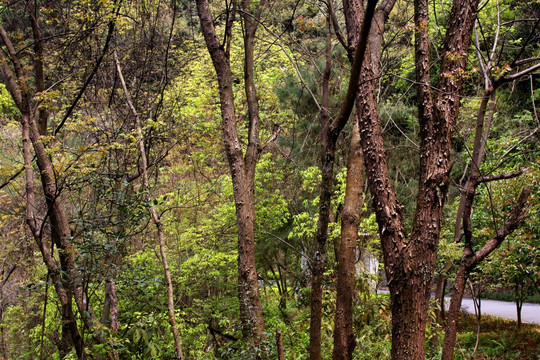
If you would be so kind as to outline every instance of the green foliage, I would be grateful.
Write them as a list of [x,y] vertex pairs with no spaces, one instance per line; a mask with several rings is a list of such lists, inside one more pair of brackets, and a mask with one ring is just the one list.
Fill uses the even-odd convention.
[[0,83],[0,121],[2,122],[6,119],[16,119],[21,114],[17,108],[13,99],[7,90],[5,85],[2,83]]
[[[254,349],[241,339],[237,290],[237,227],[232,185],[222,143],[221,115],[213,66],[198,28],[195,6],[191,0],[123,2],[112,41],[101,66],[59,134],[50,132],[59,123],[100,56],[116,1],[86,0],[37,3],[39,24],[45,37],[46,92],[35,92],[34,47],[23,1],[2,5],[1,19],[21,58],[33,107],[49,112],[48,134],[41,139],[54,165],[59,200],[65,201],[81,284],[98,318],[103,310],[105,279],[117,282],[120,330],[112,333],[107,324],[98,327],[109,343],[97,345],[93,334],[83,330],[89,359],[114,348],[120,359],[163,359],[175,356],[168,318],[165,279],[147,208],[154,205],[162,221],[173,280],[176,315],[186,359],[252,359]],[[276,358],[275,333],[282,332],[287,359],[307,359],[309,342],[309,264],[317,225],[321,173],[319,169],[321,75],[325,67],[326,7],[316,2],[281,1],[264,15],[255,44],[255,80],[260,108],[261,152],[255,178],[256,218],[255,235],[257,266],[268,342],[257,349],[262,358]],[[481,173],[485,175],[530,167],[529,173],[520,179],[479,188],[473,221],[477,248],[491,237],[511,210],[513,200],[526,183],[533,189],[526,222],[475,275],[484,282],[502,278],[506,291],[523,284],[520,295],[537,292],[539,271],[538,134],[523,140],[538,124],[531,97],[538,97],[537,78],[531,80],[498,88],[499,101]],[[1,345],[10,359],[59,359],[56,342],[62,332],[55,289],[48,282],[39,252],[25,228],[24,176],[16,177],[0,191],[0,250],[2,279],[14,264],[17,271],[0,287]],[[398,2],[388,24],[377,94],[392,176],[408,227],[415,209],[418,168],[417,111],[415,104],[412,10],[409,2]],[[354,359],[383,359],[389,357],[391,342],[390,302],[388,296],[370,295],[366,290],[371,275],[361,273],[356,284],[362,291],[355,300],[354,323],[357,342]],[[479,99],[475,95],[482,84],[473,50],[465,78],[468,97],[463,97],[458,133],[452,141],[455,161],[451,176],[458,184],[468,162]],[[0,84],[0,181],[4,183],[23,166],[19,114],[4,84]],[[497,78],[513,70],[507,67],[527,37],[531,26],[526,22],[510,23],[528,13],[526,2],[500,0],[502,28],[499,36],[505,45],[490,73]],[[238,21],[232,28],[231,57],[240,145],[245,148],[248,130],[243,68],[242,28]],[[144,146],[149,154],[151,205],[142,184],[138,143],[132,110],[127,106],[110,53],[118,55],[132,100],[143,125]],[[323,358],[331,357],[335,300],[333,251],[328,251],[323,304]],[[333,39],[329,110],[332,116],[337,112],[347,84],[349,70],[345,50]],[[336,189],[331,206],[337,220],[330,227],[330,240],[339,236],[340,210],[344,200],[346,176],[345,161],[350,125],[346,127],[336,155]],[[458,189],[453,189],[448,200],[438,262],[459,259],[459,245],[452,242]],[[429,29],[432,59],[440,59],[449,1],[430,4],[431,16],[436,17]],[[366,200],[360,225],[360,247],[378,256],[380,247],[375,218]],[[517,357],[505,348],[517,346],[508,333],[500,332],[502,340],[491,334],[482,337],[481,355],[492,358]],[[482,28],[479,51],[490,52],[496,21],[496,2],[487,2],[478,16]],[[220,40],[224,38],[224,2],[211,1]],[[39,219],[49,217],[40,186],[35,186]],[[473,334],[468,330],[461,336],[462,356],[469,355]],[[537,41],[524,48],[523,57],[538,57]],[[42,239],[50,244],[50,229],[47,222],[42,227]],[[429,324],[427,340],[440,336],[440,330]],[[439,347],[429,344],[428,357],[437,358]],[[275,143],[266,143],[280,129]],[[345,22],[338,8],[338,24]],[[39,181],[39,169],[35,166],[36,185]],[[73,350],[66,358],[77,358]]]

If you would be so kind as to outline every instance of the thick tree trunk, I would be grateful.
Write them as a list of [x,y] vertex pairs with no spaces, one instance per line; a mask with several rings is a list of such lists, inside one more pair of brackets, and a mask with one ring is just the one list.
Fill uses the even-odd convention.
[[[477,1],[455,1],[446,41],[446,56],[442,62],[439,80],[440,95],[432,99],[429,76],[428,15],[427,1],[417,0],[415,4],[416,46],[416,63],[419,98],[418,106],[421,132],[420,173],[417,207],[411,236],[407,242],[398,203],[389,174],[381,127],[379,121],[373,80],[379,76],[379,65],[383,29],[373,31],[370,40],[370,56],[363,69],[361,85],[358,90],[357,109],[360,116],[361,141],[366,169],[366,173],[379,228],[392,303],[392,359],[424,359],[424,337],[430,288],[435,264],[443,205],[448,187],[448,177],[450,166],[450,147],[453,128],[456,120],[462,83],[460,75],[465,65],[466,54],[470,41],[470,35],[476,12]],[[393,3],[389,0],[381,5],[374,24],[382,27],[388,14],[384,9],[392,9]],[[356,29],[354,22],[350,20],[347,24],[350,33]],[[455,53],[461,56],[449,56]]]
[[363,163],[358,122],[356,121],[354,125],[349,148],[345,197],[342,213],[341,238],[336,240],[337,276],[337,288],[334,333],[334,339],[333,360],[351,360],[355,344],[355,340],[353,332],[353,313],[352,308],[355,279],[355,263],[357,244],[358,228],[362,206]]

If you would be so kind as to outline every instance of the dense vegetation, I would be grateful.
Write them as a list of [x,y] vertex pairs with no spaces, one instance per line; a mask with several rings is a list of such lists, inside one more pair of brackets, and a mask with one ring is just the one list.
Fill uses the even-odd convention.
[[[0,341],[0,359],[387,359],[485,359],[533,359],[540,351],[540,329],[493,319],[458,318],[463,294],[502,293],[518,305],[540,294],[540,121],[538,110],[540,55],[540,2],[515,0],[371,1],[104,0],[0,1]],[[453,302],[447,315],[439,305],[449,283]],[[390,288],[390,295],[375,293],[382,283]]]

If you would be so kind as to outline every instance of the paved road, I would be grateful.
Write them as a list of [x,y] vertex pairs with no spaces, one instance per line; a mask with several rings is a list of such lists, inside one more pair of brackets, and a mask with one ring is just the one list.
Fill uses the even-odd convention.
[[[509,302],[491,300],[481,299],[481,313],[484,314],[491,315],[503,318],[517,320],[517,312],[515,303]],[[522,309],[522,321],[528,323],[540,324],[540,304],[534,304],[524,303]],[[468,298],[464,298],[462,302],[462,309],[468,313],[474,314],[474,307],[472,299]],[[447,297],[445,303],[448,308],[450,299]]]
[[[515,302],[509,302],[492,300],[482,299],[481,304],[481,313],[494,316],[517,321],[517,312]],[[524,303],[522,307],[522,322],[529,323],[540,324],[540,304],[536,304]],[[461,307],[466,313],[474,314],[474,305],[471,298],[463,298]],[[445,306],[447,311],[450,303],[450,297],[445,297]],[[384,293],[388,293],[388,289],[379,289],[378,292]]]

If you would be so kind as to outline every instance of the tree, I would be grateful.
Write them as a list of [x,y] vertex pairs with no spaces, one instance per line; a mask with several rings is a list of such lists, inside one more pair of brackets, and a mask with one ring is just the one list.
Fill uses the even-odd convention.
[[[331,197],[333,193],[334,171],[334,161],[337,141],[340,134],[347,122],[354,106],[356,89],[361,75],[361,65],[365,57],[369,35],[377,0],[368,1],[362,25],[358,29],[354,52],[351,50],[352,64],[347,91],[339,112],[334,119],[330,120],[326,107],[328,103],[328,89],[323,89],[323,101],[321,121],[322,138],[321,163],[320,167],[322,176],[319,203],[319,215],[315,240],[312,270],[312,283],[310,329],[310,359],[316,360],[321,358],[321,333],[323,276],[326,252],[326,245],[331,206]],[[326,62],[330,61],[328,54]],[[329,50],[327,45],[327,55]]]
[[202,30],[217,76],[221,107],[224,144],[233,183],[238,229],[238,294],[240,305],[240,315],[244,336],[257,347],[265,339],[261,300],[259,294],[258,279],[255,261],[254,226],[255,221],[254,188],[255,170],[258,158],[262,148],[259,142],[259,110],[254,79],[254,46],[255,36],[264,6],[264,1],[255,6],[256,10],[253,14],[251,1],[242,1],[240,5],[244,28],[244,73],[245,89],[248,107],[248,144],[244,154],[239,138],[237,125],[232,74],[230,64],[230,44],[238,4],[234,0],[228,10],[223,44],[218,40],[209,5],[207,0],[200,0],[196,2]]
[[[360,115],[360,134],[367,179],[378,224],[392,304],[392,359],[424,359],[424,337],[431,284],[435,265],[440,232],[442,212],[449,185],[450,162],[452,137],[459,111],[460,97],[463,91],[463,78],[478,1],[454,1],[450,15],[444,43],[444,50],[435,88],[431,84],[431,66],[428,33],[429,18],[427,1],[418,0],[414,2],[415,50],[415,63],[417,88],[420,152],[419,185],[411,234],[407,235],[401,211],[390,176],[374,90],[375,80],[379,75],[378,63],[380,58],[381,42],[380,32],[374,32],[370,40],[370,55],[364,65],[363,76],[357,95],[357,110]],[[393,3],[389,1],[380,4],[380,20],[374,23],[382,25]],[[358,25],[354,23],[348,23],[348,32],[353,34]],[[360,5],[350,2],[351,7],[358,9]]]
[[114,55],[115,63],[120,83],[125,96],[127,104],[132,112],[135,119],[137,133],[137,137],[141,159],[141,169],[144,191],[147,192],[147,201],[149,205],[149,211],[158,233],[158,238],[161,258],[165,277],[167,284],[167,303],[170,323],[176,350],[176,358],[183,360],[183,354],[176,318],[174,303],[173,287],[168,259],[166,249],[163,224],[153,204],[153,200],[150,193],[150,188],[148,172],[148,158],[144,143],[144,139],[141,120],[138,113],[131,100],[131,96],[127,88],[122,72],[120,63],[115,50]]
[[[22,136],[25,180],[26,186],[26,222],[41,252],[43,259],[56,290],[62,311],[62,338],[58,342],[59,353],[65,356],[73,345],[79,358],[86,358],[84,340],[79,330],[72,302],[74,301],[86,327],[92,332],[99,326],[95,315],[87,299],[82,284],[82,278],[75,261],[76,255],[72,241],[73,234],[70,228],[65,199],[63,198],[53,162],[47,151],[42,137],[47,133],[48,112],[45,103],[47,96],[45,89],[44,59],[45,53],[40,18],[40,7],[30,4],[26,8],[13,11],[20,11],[20,15],[27,16],[32,30],[33,48],[34,54],[30,57],[22,43],[13,43],[12,39],[4,27],[0,24],[0,36],[7,51],[1,55],[1,72],[7,87],[20,113]],[[39,168],[42,190],[46,208],[42,214],[36,199],[33,166],[34,157]],[[114,28],[114,20],[109,22],[105,52]],[[52,245],[47,242],[43,232],[49,224]],[[106,344],[107,340],[96,332],[95,337],[97,343]],[[59,262],[54,258],[54,245],[58,249]],[[112,10],[113,17],[117,15],[118,7]],[[17,51],[15,46],[20,46],[23,51]],[[110,351],[109,356],[115,356]]]
[[352,359],[352,354],[356,343],[353,331],[353,302],[356,271],[355,262],[357,250],[358,229],[363,201],[362,195],[363,177],[363,162],[360,144],[359,124],[355,122],[351,138],[349,150],[345,196],[342,213],[341,236],[335,245],[337,262],[336,306],[334,328],[334,338],[333,359]]

